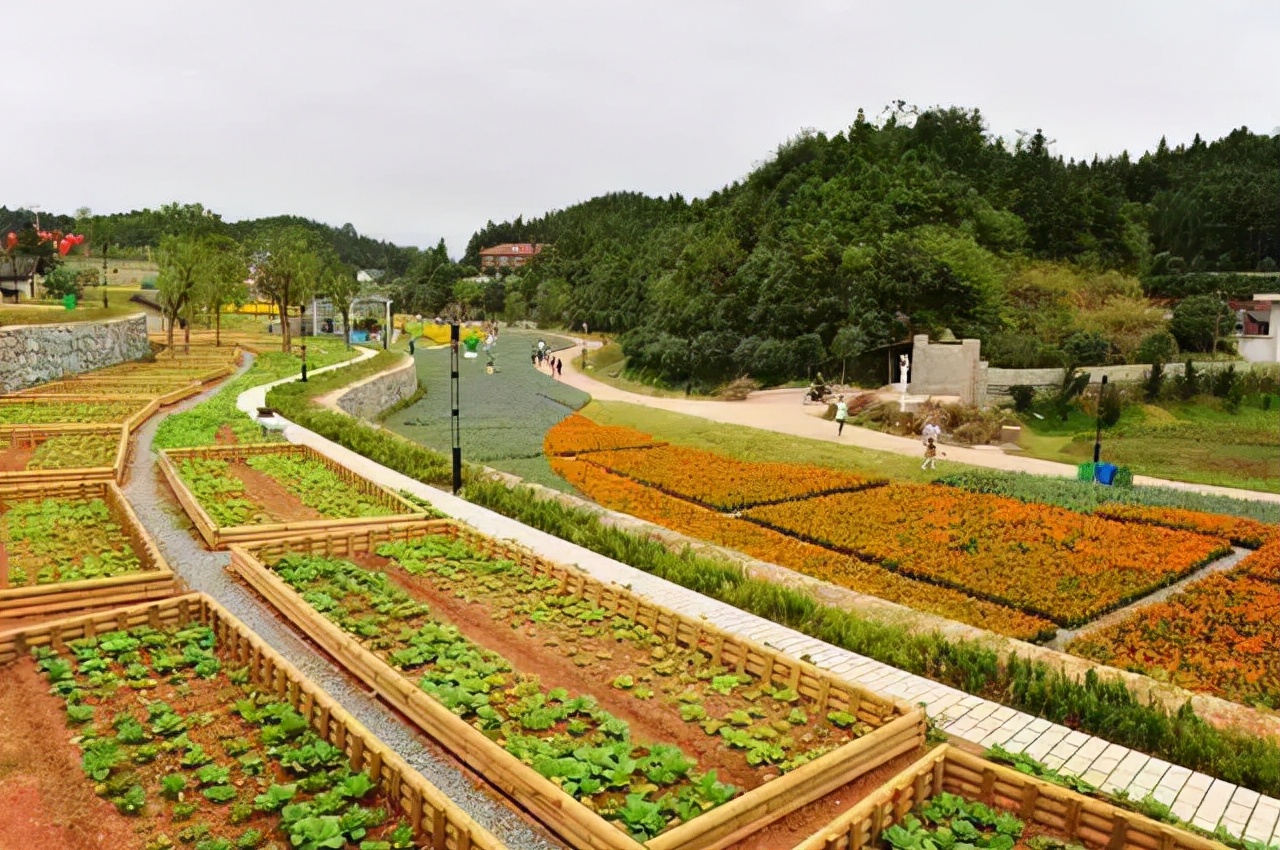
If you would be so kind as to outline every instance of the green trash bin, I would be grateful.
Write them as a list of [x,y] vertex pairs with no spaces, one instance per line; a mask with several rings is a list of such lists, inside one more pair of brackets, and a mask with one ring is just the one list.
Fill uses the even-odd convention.
[[74,310],[77,303],[76,295],[73,293],[69,293],[63,297],[62,302],[66,310]]
[[1078,465],[1077,470],[1077,480],[1083,482],[1095,482],[1095,464],[1091,462],[1086,462]]

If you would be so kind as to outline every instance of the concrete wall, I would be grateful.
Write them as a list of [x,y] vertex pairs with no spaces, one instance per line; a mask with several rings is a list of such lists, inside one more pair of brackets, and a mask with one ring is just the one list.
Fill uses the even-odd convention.
[[146,317],[140,314],[117,319],[95,322],[0,327],[0,392],[12,392],[42,383],[144,357],[152,351],[147,335]]
[[987,364],[980,359],[980,340],[967,339],[957,343],[931,343],[926,335],[916,335],[913,339],[908,394],[916,395],[958,396],[964,404],[985,404],[988,380]]
[[[1245,359],[1251,362],[1264,363],[1274,363],[1280,361],[1280,350],[1277,345],[1277,335],[1269,336],[1242,336],[1236,337],[1237,348],[1240,355]],[[1277,324],[1273,323],[1271,328],[1277,328]]]
[[[989,392],[992,397],[1007,396],[1009,386],[1024,385],[1039,388],[1060,387],[1064,376],[1064,369],[1014,369],[990,368],[988,372]],[[1081,367],[1081,371],[1090,373],[1090,383],[1099,383],[1105,374],[1112,383],[1136,383],[1144,380],[1150,369],[1149,365],[1128,365]],[[1185,368],[1185,361],[1165,364],[1164,372],[1166,376],[1181,375]],[[1224,369],[1229,363],[1218,362],[1195,362],[1196,368],[1202,370]],[[1249,371],[1251,364],[1235,362],[1236,371],[1242,373]]]
[[357,418],[374,419],[388,408],[416,392],[418,385],[415,360],[407,357],[401,363],[389,370],[365,379],[353,385],[333,401],[343,411]]

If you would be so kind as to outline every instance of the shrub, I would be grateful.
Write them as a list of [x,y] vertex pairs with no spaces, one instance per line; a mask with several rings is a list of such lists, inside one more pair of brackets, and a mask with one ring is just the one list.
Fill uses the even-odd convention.
[[1199,372],[1192,361],[1188,359],[1185,364],[1184,373],[1177,379],[1176,386],[1179,397],[1185,400],[1189,400],[1201,392]]
[[1073,334],[1064,341],[1062,349],[1068,368],[1072,367],[1101,365],[1105,363],[1110,353],[1110,343],[1100,334],[1096,332],[1078,332]]
[[1235,370],[1234,365],[1228,365],[1226,369],[1221,369],[1206,375],[1206,382],[1212,395],[1219,398],[1227,398],[1239,384],[1239,377]]
[[746,399],[750,393],[758,390],[762,387],[759,382],[748,376],[743,376],[727,384],[718,394],[719,398],[726,400],[740,401]]
[[1144,381],[1144,395],[1147,400],[1153,402],[1159,399],[1162,392],[1165,379],[1164,367],[1162,361],[1156,361],[1151,364],[1151,369],[1147,372]]
[[82,290],[76,274],[66,266],[59,266],[44,277],[43,286],[46,294],[51,298],[60,299],[69,294],[80,295]]
[[1057,368],[1063,365],[1063,352],[1057,348],[1046,345],[1034,337],[1026,334],[995,334],[984,338],[982,348],[983,356],[993,368]]
[[1206,294],[1187,297],[1175,307],[1170,324],[1170,330],[1183,351],[1211,352],[1215,350],[1218,339],[1231,333],[1235,325],[1235,317],[1225,301],[1215,295]]
[[1036,394],[1036,388],[1026,385],[1014,385],[1009,388],[1009,395],[1012,397],[1015,411],[1019,413],[1028,411],[1034,402]]
[[1149,335],[1143,339],[1139,346],[1135,356],[1136,361],[1140,363],[1168,363],[1179,353],[1176,339],[1166,328]]

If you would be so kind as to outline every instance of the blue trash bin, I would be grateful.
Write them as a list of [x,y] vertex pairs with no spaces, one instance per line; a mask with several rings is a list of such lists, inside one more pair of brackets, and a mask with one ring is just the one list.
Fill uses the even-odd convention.
[[1118,468],[1115,464],[1107,463],[1100,463],[1095,466],[1095,475],[1098,483],[1108,486],[1112,485]]

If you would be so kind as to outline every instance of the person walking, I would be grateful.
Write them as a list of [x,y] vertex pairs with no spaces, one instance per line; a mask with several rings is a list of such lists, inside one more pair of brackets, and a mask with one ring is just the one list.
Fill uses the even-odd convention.
[[555,364],[555,369],[557,377],[558,378],[562,377],[563,363],[562,359],[557,358]]
[[842,394],[837,399],[836,405],[835,420],[837,424],[837,436],[842,435],[842,431],[848,417],[848,406]]
[[556,381],[556,358],[552,356],[548,356],[548,360],[547,363],[550,376]]
[[926,423],[922,430],[922,443],[926,445],[931,441],[936,442],[940,437],[941,433],[941,429],[934,419],[929,419]]
[[937,449],[935,439],[931,437],[926,440],[925,449],[924,460],[921,465],[921,469],[936,469],[936,461]]

